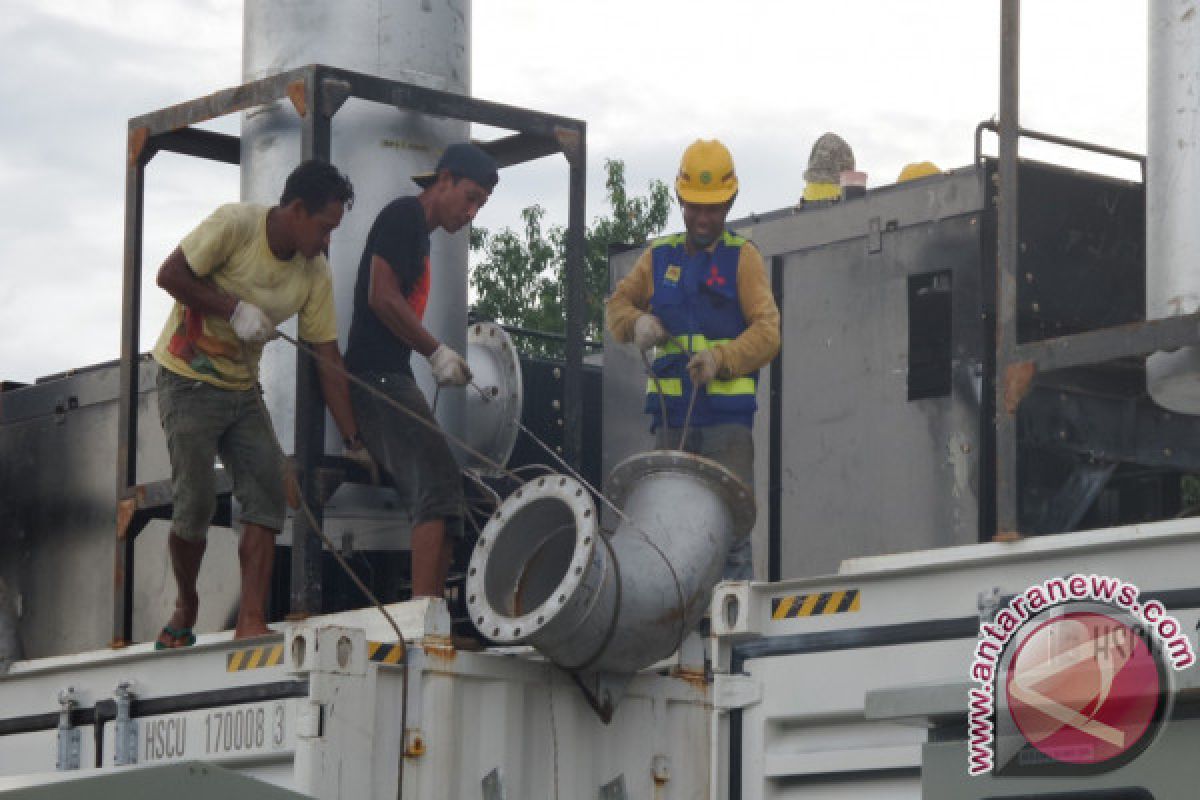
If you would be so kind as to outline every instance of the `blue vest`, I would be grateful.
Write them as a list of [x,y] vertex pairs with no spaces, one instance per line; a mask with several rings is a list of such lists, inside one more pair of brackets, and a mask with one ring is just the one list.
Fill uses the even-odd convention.
[[[724,231],[712,252],[700,251],[689,256],[685,248],[685,233],[664,237],[651,244],[653,285],[650,308],[676,340],[658,348],[652,366],[656,378],[648,379],[645,411],[653,417],[652,430],[661,424],[660,386],[670,427],[683,427],[692,395],[692,384],[687,374],[688,350],[693,354],[733,340],[747,328],[737,293],[737,272],[741,249],[747,239]],[[756,408],[757,375],[756,371],[749,375],[728,380],[713,380],[696,394],[691,416],[691,426],[702,426],[734,423],[751,426]]]

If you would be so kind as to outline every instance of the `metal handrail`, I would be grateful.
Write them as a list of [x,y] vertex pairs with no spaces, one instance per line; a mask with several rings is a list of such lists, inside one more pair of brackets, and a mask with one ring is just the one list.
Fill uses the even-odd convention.
[[[1018,137],[1042,141],[1066,147],[1137,162],[1140,167],[1143,183],[1145,179],[1146,155],[1040,131],[1018,127],[1017,132]],[[982,146],[983,131],[988,130],[998,135],[999,127],[996,118],[982,121],[976,126],[974,136],[974,161],[977,165],[983,159]]]

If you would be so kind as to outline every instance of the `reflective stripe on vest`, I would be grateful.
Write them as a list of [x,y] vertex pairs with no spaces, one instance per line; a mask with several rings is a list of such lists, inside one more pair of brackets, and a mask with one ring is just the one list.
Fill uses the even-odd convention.
[[[756,395],[756,384],[753,378],[744,377],[727,380],[715,379],[705,386],[708,394],[715,395],[729,396],[736,395]],[[661,384],[664,395],[670,397],[682,397],[682,379],[674,378],[659,378],[657,384]],[[646,390],[648,394],[658,394],[658,389],[654,378],[648,378]]]
[[647,379],[647,394],[658,394],[658,385],[661,385],[663,394],[670,397],[682,397],[682,383],[681,379],[675,378],[662,378],[656,379],[652,377]]
[[[702,334],[696,334],[684,335],[671,338],[662,346],[658,348],[655,357],[674,354],[694,354],[706,350],[711,350],[718,346],[730,344],[733,339],[709,339]],[[686,349],[680,349],[679,343],[683,343]]]
[[[709,339],[700,333],[673,338],[657,349],[656,358],[661,355],[696,353],[731,343],[731,339]],[[742,394],[756,395],[756,381],[750,377],[740,377],[726,380],[716,378],[705,387],[708,394],[727,396]],[[682,396],[681,380],[672,378],[659,378],[665,396]],[[647,380],[647,394],[657,394],[658,390],[653,377]],[[679,348],[680,341],[686,346],[686,350]]]
[[658,417],[665,412],[672,424],[681,424],[686,414],[693,414],[702,425],[733,418],[747,423],[756,408],[757,372],[725,380],[715,379],[694,395],[685,367],[692,355],[731,344],[746,328],[737,294],[737,277],[742,247],[748,242],[743,238],[724,230],[713,250],[693,253],[686,252],[686,233],[657,239],[651,247],[652,292],[649,311],[658,317],[666,329],[676,335],[655,351],[651,367],[658,378],[647,377],[645,411]]

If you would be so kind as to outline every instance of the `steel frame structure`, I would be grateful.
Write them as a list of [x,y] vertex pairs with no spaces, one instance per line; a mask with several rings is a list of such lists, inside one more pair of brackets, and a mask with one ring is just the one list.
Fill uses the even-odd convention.
[[[334,116],[349,98],[358,98],[411,112],[466,121],[512,131],[512,135],[479,144],[506,167],[562,152],[569,166],[566,278],[566,364],[564,376],[564,457],[577,467],[582,443],[581,377],[583,349],[586,146],[585,122],[319,64],[311,64],[135,117],[128,124],[125,203],[119,412],[116,481],[117,519],[116,523],[112,646],[119,647],[132,642],[134,540],[150,519],[169,516],[170,489],[162,484],[138,485],[136,450],[138,433],[137,388],[140,330],[145,169],[156,153],[165,151],[236,165],[240,164],[240,137],[197,128],[196,124],[287,98],[299,117],[302,133],[297,162],[313,158],[330,160]],[[323,466],[324,414],[314,369],[303,354],[297,353],[296,387],[295,460],[303,492],[319,521],[325,500],[341,479],[341,470]],[[321,610],[320,540],[303,515],[296,515],[294,526],[289,616],[301,617]]]
[[[996,540],[1012,540],[1023,534],[1018,525],[1017,438],[1017,411],[1039,373],[1106,362],[1125,357],[1141,356],[1200,343],[1200,312],[1023,343],[1017,342],[1017,276],[1020,247],[1018,225],[1018,139],[1026,135],[1076,147],[1079,143],[1022,130],[1019,125],[1020,0],[1002,0],[1000,95],[998,127],[997,268],[994,385],[995,396]],[[1116,157],[1131,157],[1124,151],[1090,147]]]

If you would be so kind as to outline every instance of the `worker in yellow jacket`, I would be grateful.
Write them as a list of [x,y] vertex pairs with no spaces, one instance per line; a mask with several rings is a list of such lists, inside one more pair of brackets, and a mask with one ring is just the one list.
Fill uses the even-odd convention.
[[[773,359],[780,347],[780,319],[761,254],[750,241],[725,229],[725,222],[739,187],[730,151],[717,140],[696,140],[683,154],[675,185],[686,232],[655,240],[642,254],[631,273],[620,282],[606,306],[607,324],[617,341],[632,342],[643,351],[656,348],[647,385],[645,408],[660,449],[683,449],[718,461],[753,489],[753,443],[751,431],[756,404],[758,370]],[[754,576],[750,537],[741,537],[729,552],[723,577],[733,580],[748,580]]]

